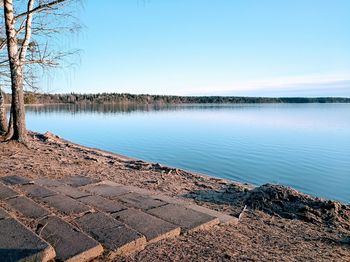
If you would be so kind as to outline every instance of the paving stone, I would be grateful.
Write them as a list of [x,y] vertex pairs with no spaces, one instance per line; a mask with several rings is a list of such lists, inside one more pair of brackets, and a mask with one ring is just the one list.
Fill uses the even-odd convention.
[[88,213],[83,216],[76,219],[79,225],[83,228],[93,228],[97,229],[106,228],[111,228],[120,226],[124,226],[125,224],[116,220],[111,216],[102,212],[97,212],[93,213]]
[[139,210],[133,209],[132,208],[123,211],[112,214],[112,218],[113,217],[122,222],[126,224],[130,227],[145,235],[147,241],[152,242],[156,242],[166,238],[174,237],[180,235],[180,227],[172,224],[161,219],[146,213]]
[[90,207],[87,206],[69,197],[62,195],[53,195],[55,196],[50,196],[42,199],[44,202],[67,215],[75,214],[79,214],[85,212],[90,211]]
[[135,251],[138,251],[143,249],[146,243],[146,238],[136,231],[128,227],[124,224],[118,221],[104,213],[99,212],[97,213],[90,213],[83,216],[75,220],[79,226],[82,230],[90,235],[95,239],[104,245],[111,253],[111,258],[117,255],[125,255]]
[[180,197],[174,197],[162,194],[155,194],[157,195],[153,195],[152,198],[156,199],[172,204],[176,204],[186,206],[191,205],[191,202],[187,200],[179,198]]
[[89,177],[82,176],[76,175],[78,176],[73,176],[62,179],[61,182],[63,182],[74,187],[80,187],[99,182],[99,180]]
[[9,218],[10,216],[4,209],[0,208],[0,220],[3,219]]
[[59,186],[64,184],[58,180],[54,179],[46,178],[40,178],[42,179],[38,179],[34,180],[34,183],[39,185],[42,186],[50,187],[54,187]]
[[48,261],[55,258],[55,252],[53,248],[46,242],[40,238],[35,234],[15,219],[12,218],[0,220],[0,255],[1,261],[34,261]]
[[107,180],[104,180],[96,184],[101,184],[113,186],[123,186],[125,185],[121,184],[111,181]]
[[68,196],[72,198],[76,199],[87,196],[92,195],[88,193],[83,191],[79,190],[76,188],[70,186],[64,185],[62,185],[54,188],[53,189],[53,190],[60,193]]
[[68,223],[59,218],[54,216],[50,216],[50,217],[40,220],[38,224],[38,232],[42,238],[52,245],[56,252],[56,259],[60,261],[89,261],[94,258],[102,254],[103,248],[100,244],[89,236],[79,230]]
[[20,196],[15,198],[9,199],[6,202],[7,204],[25,216],[29,218],[40,218],[49,215],[49,211],[41,206],[30,199],[26,197],[22,196]]
[[106,180],[101,182],[98,184],[101,184],[113,186],[121,186],[126,189],[130,192],[141,193],[139,194],[149,195],[153,195],[154,193],[154,192],[149,190],[133,186],[119,184],[112,181],[111,181]]
[[174,204],[181,205],[199,212],[205,213],[214,217],[218,217],[220,224],[235,224],[239,223],[237,218],[211,209],[194,204],[187,200],[187,201],[183,199],[177,197],[173,197],[161,194],[158,194],[153,196],[153,198],[161,200],[168,203]]
[[31,185],[24,185],[20,187],[20,189],[27,193],[30,196],[34,198],[44,198],[50,196],[56,195],[57,193],[45,187],[39,185],[33,184],[29,184]]
[[189,231],[201,229],[204,229],[211,226],[219,223],[219,220],[217,218],[204,213],[199,212],[188,208],[187,207],[173,204],[169,204],[167,205],[148,210],[147,213],[151,214],[171,223],[181,226],[182,229]]
[[225,224],[229,224],[233,225],[234,224],[238,224],[239,221],[238,218],[225,214],[222,213],[208,208],[193,204],[189,205],[187,207],[193,210],[207,214],[211,216],[216,217],[219,219],[220,224],[225,225]]
[[161,206],[167,204],[167,203],[160,200],[155,199],[149,196],[140,194],[138,193],[127,193],[129,194],[122,195],[117,198],[122,201],[124,203],[129,206],[134,207],[145,210]]
[[130,192],[130,191],[122,186],[114,186],[103,184],[93,184],[95,185],[91,185],[84,187],[84,190],[101,196],[113,199],[119,196]]
[[15,175],[11,175],[13,176],[9,176],[1,177],[0,179],[4,184],[9,185],[21,185],[28,184],[32,183],[32,181],[22,177]]
[[108,199],[95,195],[91,196],[89,196],[78,199],[79,201],[83,203],[91,206],[101,211],[111,213],[117,212],[122,210],[126,209],[126,207],[120,203],[116,201]]
[[133,186],[123,186],[131,192],[137,193],[150,196],[154,194],[156,193],[153,191],[152,191],[145,189]]
[[18,196],[19,194],[19,193],[13,190],[7,186],[1,183],[0,184],[0,200],[2,200]]

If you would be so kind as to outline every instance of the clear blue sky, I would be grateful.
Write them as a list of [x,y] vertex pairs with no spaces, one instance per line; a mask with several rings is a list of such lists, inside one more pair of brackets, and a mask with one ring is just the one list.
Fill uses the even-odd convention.
[[82,50],[81,63],[74,73],[62,75],[58,74],[48,87],[55,92],[78,92],[82,93],[115,92],[191,95],[228,95],[307,96],[350,96],[350,0],[146,0],[87,0],[81,14],[81,20],[85,27],[75,44]]

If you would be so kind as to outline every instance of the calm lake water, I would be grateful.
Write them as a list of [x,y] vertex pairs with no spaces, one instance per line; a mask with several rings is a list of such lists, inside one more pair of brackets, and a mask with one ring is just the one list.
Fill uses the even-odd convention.
[[99,105],[80,107],[69,105],[34,107],[27,107],[27,123],[30,130],[42,132],[50,131],[76,143],[99,148],[145,160],[199,172],[208,175],[258,185],[266,183],[276,183],[290,186],[309,194],[350,203],[350,104],[258,104],[250,105],[188,105],[166,106],[107,106]]

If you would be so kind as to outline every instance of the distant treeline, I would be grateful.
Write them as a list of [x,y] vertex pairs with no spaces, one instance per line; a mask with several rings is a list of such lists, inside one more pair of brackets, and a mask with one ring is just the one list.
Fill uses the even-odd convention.
[[[75,93],[65,94],[47,94],[27,92],[25,94],[25,104],[59,104],[63,103],[68,104],[89,104],[93,103],[104,104],[130,103],[145,104],[203,104],[208,103],[212,104],[233,103],[350,103],[350,98],[338,97],[318,97],[314,98],[302,97],[282,97],[278,98],[268,97],[250,97],[228,96],[183,96],[149,95],[138,95],[122,93],[109,93],[87,94],[79,94]],[[5,94],[5,100],[8,104],[10,101],[10,94]]]

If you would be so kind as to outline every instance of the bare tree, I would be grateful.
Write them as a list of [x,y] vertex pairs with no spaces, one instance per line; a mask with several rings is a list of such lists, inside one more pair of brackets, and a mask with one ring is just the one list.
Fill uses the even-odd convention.
[[75,31],[80,28],[73,14],[76,10],[78,0],[3,0],[3,19],[5,35],[4,38],[7,41],[1,41],[1,34],[0,37],[0,59],[1,57],[1,52],[6,46],[6,51],[7,59],[0,60],[0,66],[7,68],[8,71],[3,71],[1,75],[10,77],[11,97],[11,110],[13,126],[13,133],[9,139],[21,142],[26,143],[27,139],[27,133],[25,120],[24,97],[24,86],[30,86],[35,87],[34,83],[37,76],[38,68],[43,69],[59,66],[66,56],[75,52],[62,52],[62,40],[58,37],[65,33],[70,33]]

